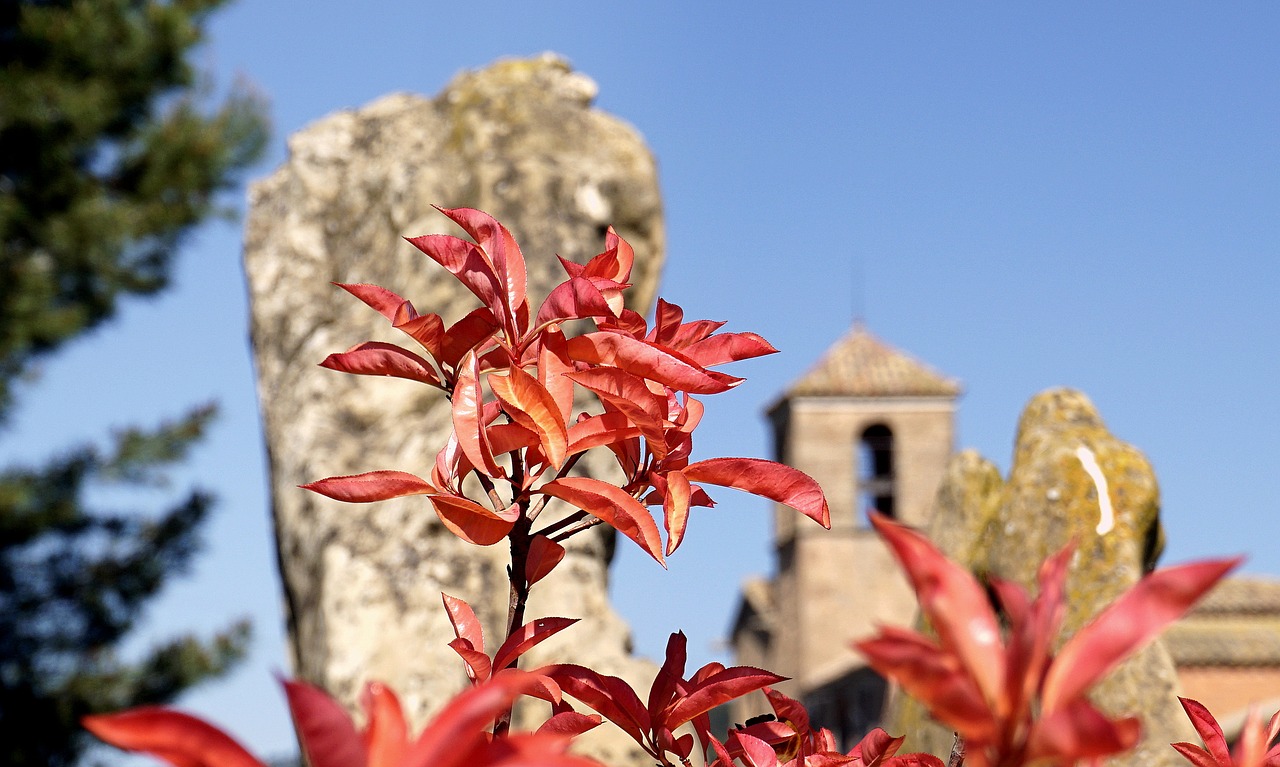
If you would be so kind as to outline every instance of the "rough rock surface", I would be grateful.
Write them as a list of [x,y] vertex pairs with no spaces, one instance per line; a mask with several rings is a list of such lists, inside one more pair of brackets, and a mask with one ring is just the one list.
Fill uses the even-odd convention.
[[[298,483],[379,468],[424,473],[449,432],[448,405],[437,390],[399,379],[348,376],[316,367],[325,356],[369,339],[405,343],[381,316],[328,283],[368,282],[386,286],[451,323],[478,304],[456,281],[400,238],[435,232],[463,234],[430,206],[479,208],[508,225],[528,259],[530,302],[539,301],[564,275],[553,254],[581,263],[602,249],[605,229],[612,224],[636,249],[631,306],[645,312],[654,298],[663,255],[663,226],[654,160],[635,129],[591,107],[597,86],[550,54],[530,60],[505,61],[458,77],[435,99],[403,94],[387,96],[361,109],[332,114],[290,137],[288,162],[252,189],[244,255],[252,306],[252,332],[269,453],[279,560],[285,586],[295,673],[330,690],[351,706],[365,679],[390,681],[418,724],[464,684],[461,662],[446,644],[453,636],[439,600],[442,591],[470,600],[489,631],[490,652],[500,641],[506,606],[505,547],[474,548],[449,535],[426,503],[407,498],[371,505],[346,505],[297,489]],[[583,617],[583,621],[548,644],[547,656],[590,664],[603,672],[647,682],[652,673],[629,656],[630,632],[607,603],[607,572],[613,533],[598,529],[579,537],[557,572],[534,592],[529,614]],[[582,462],[586,472],[601,474],[610,462]],[[621,753],[605,743],[595,753],[616,761]]]
[[[1142,576],[1157,555],[1160,537],[1158,488],[1152,468],[1140,451],[1110,434],[1093,404],[1081,392],[1056,388],[1033,397],[1020,419],[1012,468],[1007,482],[1001,482],[995,467],[970,451],[956,455],[939,490],[929,531],[946,553],[978,573],[1015,581],[1032,590],[1039,564],[1074,538],[1078,542],[1067,581],[1068,609],[1062,636],[1067,638]],[[1176,669],[1163,645],[1156,643],[1129,660],[1095,688],[1092,700],[1111,715],[1142,713],[1145,737],[1133,752],[1108,764],[1174,767],[1182,761],[1167,743],[1195,738],[1176,700]],[[933,751],[946,759],[953,735],[936,724],[924,725],[924,713],[912,702],[894,699],[886,718],[889,731],[914,733],[904,748]]]

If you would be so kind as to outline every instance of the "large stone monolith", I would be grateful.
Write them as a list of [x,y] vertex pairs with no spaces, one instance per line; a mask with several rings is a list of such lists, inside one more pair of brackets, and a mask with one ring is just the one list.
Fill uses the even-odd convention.
[[[631,306],[644,313],[654,299],[663,253],[663,225],[654,159],[635,129],[591,107],[597,86],[554,55],[546,55],[460,75],[434,100],[406,94],[390,95],[358,110],[332,114],[290,137],[288,162],[250,191],[245,257],[252,307],[252,332],[269,454],[274,515],[295,671],[352,704],[364,680],[381,679],[395,686],[418,725],[464,684],[461,662],[447,644],[453,635],[441,606],[441,591],[471,600],[497,646],[506,609],[505,546],[473,548],[449,534],[422,500],[405,499],[370,505],[343,505],[298,489],[296,485],[327,476],[390,468],[425,474],[450,431],[447,403],[437,390],[403,380],[349,376],[316,367],[328,354],[370,339],[412,344],[375,312],[329,284],[333,281],[382,284],[451,322],[478,305],[456,281],[400,238],[434,232],[463,234],[430,206],[481,208],[510,228],[528,261],[531,305],[564,277],[555,255],[582,262],[602,249],[606,226],[613,225],[636,249]],[[568,658],[648,685],[645,667],[629,657],[630,631],[609,606],[606,587],[613,532],[601,527],[575,539],[568,558],[536,592],[528,614],[582,617],[584,621],[549,642],[546,657]],[[598,746],[595,753],[615,761],[626,758],[610,746]],[[587,472],[605,472],[606,464],[583,462]]]
[[[1061,636],[1063,641],[1143,576],[1157,556],[1160,538],[1158,488],[1152,467],[1139,450],[1111,435],[1089,398],[1073,389],[1054,389],[1032,398],[1020,419],[1009,480],[1001,481],[996,467],[970,450],[955,455],[940,487],[928,531],[944,552],[978,574],[1018,582],[1034,594],[1036,573],[1042,561],[1074,539],[1077,545],[1067,580],[1068,608]],[[1107,764],[1140,767],[1174,767],[1183,761],[1167,744],[1195,737],[1176,699],[1176,673],[1168,651],[1158,642],[1135,655],[1097,686],[1090,697],[1103,711],[1115,716],[1137,714],[1143,719],[1143,738],[1137,749]],[[945,759],[952,743],[952,732],[930,722],[916,703],[897,697],[891,703],[885,723],[890,732],[910,734],[904,748],[933,751]]]

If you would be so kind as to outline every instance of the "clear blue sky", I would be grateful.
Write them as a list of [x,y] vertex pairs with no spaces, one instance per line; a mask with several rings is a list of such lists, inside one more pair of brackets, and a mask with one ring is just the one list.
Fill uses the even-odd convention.
[[[221,85],[241,73],[270,97],[276,134],[258,178],[283,161],[285,136],[322,116],[400,89],[434,95],[457,72],[509,56],[557,50],[600,84],[599,106],[635,124],[657,154],[667,214],[668,260],[662,293],[693,316],[729,320],[730,329],[759,331],[784,353],[741,366],[749,383],[711,400],[695,455],[768,454],[761,409],[847,329],[855,308],[879,336],[964,382],[957,437],[1007,468],[1016,418],[1027,399],[1046,386],[1069,385],[1089,393],[1116,434],[1145,450],[1161,478],[1170,560],[1247,551],[1250,571],[1280,573],[1278,480],[1280,349],[1280,5],[1273,3],[868,4],[662,3],[460,3],[245,0],[214,17],[211,41],[198,57]],[[129,304],[119,321],[49,362],[38,385],[28,390],[0,457],[40,456],[84,438],[217,398],[225,414],[182,476],[216,489],[222,499],[194,576],[166,591],[140,642],[189,627],[209,631],[244,613],[255,617],[259,637],[251,660],[234,678],[189,695],[182,703],[220,722],[263,755],[286,753],[293,743],[270,669],[285,669],[279,587],[270,547],[263,451],[250,364],[238,224],[203,228],[182,253],[176,288],[155,302]],[[743,577],[771,568],[765,503],[724,492],[720,509],[695,515],[686,544],[665,573],[625,543],[614,575],[617,606],[636,627],[639,651],[656,656],[670,630],[686,629],[697,663],[715,656]]]

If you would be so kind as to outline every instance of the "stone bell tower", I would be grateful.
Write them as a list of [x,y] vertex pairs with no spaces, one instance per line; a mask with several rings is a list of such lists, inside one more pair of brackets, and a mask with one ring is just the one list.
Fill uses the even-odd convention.
[[778,689],[805,702],[816,721],[846,739],[857,737],[877,722],[886,686],[850,647],[850,642],[873,633],[878,624],[910,625],[914,614],[914,597],[887,550],[866,522],[869,508],[913,525],[924,526],[953,445],[955,403],[960,385],[872,336],[858,323],[807,372],[785,392],[767,412],[773,430],[775,459],[812,475],[821,485],[831,506],[831,531],[803,523],[791,509],[779,506],[775,511],[776,573],[772,580],[747,582],[731,634],[737,663],[761,665],[792,679]]

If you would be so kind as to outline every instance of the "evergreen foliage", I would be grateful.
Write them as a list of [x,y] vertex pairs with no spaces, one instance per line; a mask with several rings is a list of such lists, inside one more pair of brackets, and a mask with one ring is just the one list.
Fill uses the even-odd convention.
[[[261,152],[267,132],[262,100],[241,86],[210,109],[210,89],[188,60],[209,16],[224,0],[0,0],[0,373],[0,425],[12,413],[16,388],[40,358],[113,316],[120,298],[155,294],[167,285],[173,256],[185,233],[219,211],[217,198]],[[164,643],[129,663],[115,650],[169,576],[187,571],[213,498],[198,488],[159,511],[103,511],[92,500],[124,498],[130,507],[165,485],[167,469],[184,458],[215,416],[214,406],[202,406],[170,424],[120,431],[107,449],[83,445],[42,464],[0,468],[0,764],[62,766],[78,762],[88,742],[77,723],[82,715],[169,700],[192,685],[225,672],[246,651],[250,627],[240,622],[208,641],[186,635]]]

